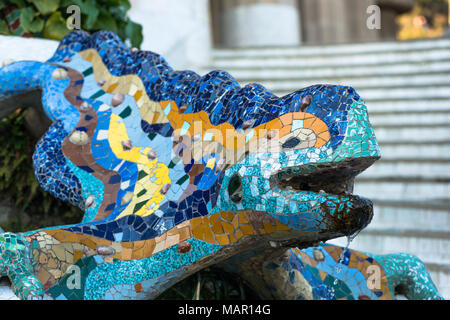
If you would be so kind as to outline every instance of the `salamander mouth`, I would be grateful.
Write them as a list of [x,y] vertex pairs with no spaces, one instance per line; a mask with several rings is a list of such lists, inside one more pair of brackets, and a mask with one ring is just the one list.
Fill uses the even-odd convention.
[[320,202],[320,209],[324,216],[327,225],[326,232],[344,235],[352,235],[358,232],[367,226],[370,222],[373,216],[373,203],[368,199],[353,194],[354,180],[356,176],[372,164],[378,158],[372,157],[362,158],[346,159],[342,161],[321,164],[317,163],[282,169],[270,177],[270,182],[272,189],[277,189],[277,191],[289,191],[288,194],[294,194],[298,192],[304,192],[315,195],[317,199],[321,198],[326,200]]
[[270,181],[272,187],[276,187],[282,190],[286,190],[305,191],[315,193],[338,195],[351,195],[357,197],[353,194],[354,180],[356,176],[372,164],[377,159],[373,158],[358,158],[332,163],[328,163],[320,164],[316,163],[309,165],[305,165],[283,169],[271,176]]

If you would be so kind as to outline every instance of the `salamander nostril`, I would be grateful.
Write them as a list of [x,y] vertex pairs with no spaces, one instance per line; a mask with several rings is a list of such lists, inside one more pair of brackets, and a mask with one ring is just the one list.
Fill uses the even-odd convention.
[[301,141],[301,140],[295,137],[293,137],[289,139],[282,144],[282,148],[293,148],[298,145]]
[[234,174],[231,178],[229,182],[228,188],[228,192],[231,200],[235,203],[237,203],[241,202],[242,198],[242,189],[241,178],[238,174]]

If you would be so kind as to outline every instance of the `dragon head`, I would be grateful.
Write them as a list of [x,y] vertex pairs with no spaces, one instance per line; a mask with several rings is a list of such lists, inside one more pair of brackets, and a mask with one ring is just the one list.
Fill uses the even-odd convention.
[[236,163],[232,163],[225,172],[216,209],[218,211],[250,211],[253,218],[268,222],[276,220],[292,230],[272,233],[269,237],[273,240],[289,240],[290,245],[316,239],[320,233],[321,239],[353,234],[366,226],[372,218],[372,204],[370,200],[352,194],[355,176],[381,157],[373,129],[368,118],[367,107],[352,87],[320,85],[297,91],[299,103],[297,108],[279,114],[277,118],[255,128],[250,128],[243,132],[249,147]]

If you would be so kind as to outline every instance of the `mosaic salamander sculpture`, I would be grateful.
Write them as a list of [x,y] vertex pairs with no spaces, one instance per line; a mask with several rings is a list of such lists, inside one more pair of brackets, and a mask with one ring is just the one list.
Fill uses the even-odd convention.
[[14,292],[22,299],[41,298],[45,293],[56,299],[145,299],[154,298],[175,283],[205,267],[246,252],[295,247],[306,248],[332,238],[353,234],[364,228],[372,219],[372,202],[352,194],[353,178],[380,157],[379,150],[362,98],[350,87],[323,85],[313,86],[279,98],[256,83],[242,87],[225,71],[213,71],[202,77],[191,71],[174,72],[158,54],[128,48],[111,32],[99,32],[91,35],[77,30],[63,39],[53,57],[44,63],[31,61],[12,62],[0,69],[0,116],[22,106],[41,100],[44,111],[53,123],[37,144],[33,158],[35,174],[41,186],[51,194],[84,210],[83,220],[78,224],[46,228],[17,234],[3,233],[0,239],[0,261],[3,275],[9,276]]
[[397,299],[398,294],[410,300],[439,300],[444,299],[437,290],[423,262],[415,256],[405,253],[382,255],[375,255],[333,245],[324,244],[303,249],[295,248],[275,250],[267,250],[257,253],[250,251],[244,254],[235,256],[217,265],[230,273],[236,273],[251,286],[258,289],[259,295],[265,299],[292,300],[387,300]]

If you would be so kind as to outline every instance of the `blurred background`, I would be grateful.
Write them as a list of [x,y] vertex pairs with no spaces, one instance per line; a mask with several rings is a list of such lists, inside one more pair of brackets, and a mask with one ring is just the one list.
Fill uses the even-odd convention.
[[[373,199],[375,205],[373,222],[350,244],[350,248],[378,254],[405,252],[414,254],[424,261],[440,291],[446,299],[450,299],[450,53],[449,0],[180,0],[3,0],[0,4],[0,34],[18,36],[22,38],[0,37],[0,60],[11,59],[47,60],[56,48],[58,42],[39,38],[59,40],[69,32],[65,24],[71,15],[66,10],[69,5],[76,4],[81,8],[81,28],[90,32],[103,29],[115,31],[128,45],[162,54],[174,69],[190,69],[203,74],[215,69],[227,70],[242,85],[253,82],[260,83],[279,96],[316,83],[352,85],[365,100],[381,147],[382,159],[357,178],[354,193]],[[24,108],[0,121],[0,134],[3,147],[0,152],[0,226],[9,231],[20,231],[81,221],[81,212],[50,197],[39,189],[32,171],[31,160],[34,145],[50,123],[39,110]],[[168,290],[162,298],[198,299],[257,298],[256,294],[240,280],[209,268]],[[344,246],[347,239],[337,239],[329,242]]]

